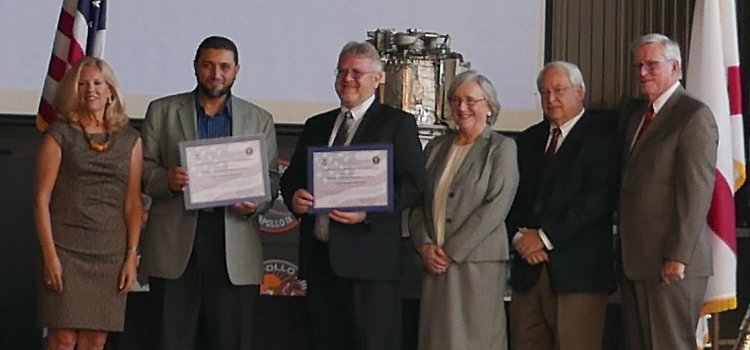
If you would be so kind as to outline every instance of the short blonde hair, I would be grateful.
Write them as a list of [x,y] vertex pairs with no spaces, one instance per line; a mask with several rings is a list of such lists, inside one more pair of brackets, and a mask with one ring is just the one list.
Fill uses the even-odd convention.
[[124,112],[125,108],[122,96],[123,96],[111,67],[103,59],[92,57],[85,57],[68,70],[58,86],[53,104],[56,120],[64,121],[72,124],[76,124],[80,122],[80,110],[78,90],[78,83],[80,79],[81,72],[85,66],[92,66],[99,69],[112,94],[112,101],[107,104],[104,114],[104,120],[107,130],[111,131],[115,131],[128,124],[129,120],[128,116]]

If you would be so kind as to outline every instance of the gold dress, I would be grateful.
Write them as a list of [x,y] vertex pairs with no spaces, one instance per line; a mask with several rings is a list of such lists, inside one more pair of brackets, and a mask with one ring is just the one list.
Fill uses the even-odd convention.
[[[123,331],[127,295],[119,292],[119,277],[126,255],[126,229],[124,213],[124,201],[126,196],[132,150],[139,137],[138,132],[128,125],[110,135],[108,151],[98,152],[91,149],[82,131],[67,123],[55,122],[46,130],[61,147],[61,161],[56,181],[50,198],[50,214],[53,239],[62,268],[63,289],[61,293],[53,292],[44,285],[42,273],[39,274],[38,289],[38,313],[40,326],[51,328],[68,328],[113,331]],[[90,135],[94,141],[101,142],[107,138],[104,133]]]

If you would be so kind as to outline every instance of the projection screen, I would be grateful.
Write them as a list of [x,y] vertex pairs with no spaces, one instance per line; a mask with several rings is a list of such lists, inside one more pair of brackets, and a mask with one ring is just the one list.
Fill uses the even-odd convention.
[[[317,1],[165,0],[155,1],[133,0],[110,0],[104,58],[111,64],[126,95],[127,112],[133,118],[142,118],[148,102],[156,97],[191,90],[195,85],[192,62],[198,43],[208,35],[223,35],[232,39],[238,44],[241,67],[233,93],[256,103],[272,112],[277,123],[302,124],[307,117],[338,105],[333,85],[337,53],[346,41],[365,41],[367,31],[379,28],[392,28],[401,31],[411,28],[450,34],[452,50],[461,53],[472,66],[489,77],[497,88],[502,109],[496,130],[520,130],[541,119],[541,114],[535,87],[536,76],[543,63],[544,43],[544,0],[409,0],[353,1],[335,0]],[[0,5],[0,47],[6,48],[0,58],[0,114],[35,115],[47,67],[62,0],[38,1],[3,1]]]

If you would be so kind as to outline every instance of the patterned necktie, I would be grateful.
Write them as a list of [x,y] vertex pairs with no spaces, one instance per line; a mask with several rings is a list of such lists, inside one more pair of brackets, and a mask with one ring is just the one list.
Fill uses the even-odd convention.
[[[341,146],[345,145],[349,135],[349,131],[353,125],[354,120],[351,112],[347,111],[344,116],[344,119],[341,123],[331,146]],[[330,221],[327,215],[321,214],[316,215],[316,220],[314,230],[314,237],[320,241],[327,242],[329,239],[329,233]]]
[[545,154],[545,163],[549,163],[552,159],[556,153],[559,140],[559,138],[561,135],[561,131],[559,127],[552,128],[552,136]]
[[349,135],[349,131],[351,128],[354,120],[351,111],[347,111],[336,135],[332,144],[334,146],[340,146],[345,145]]
[[546,172],[552,162],[557,150],[557,146],[561,135],[561,131],[559,127],[556,127],[551,130],[552,133],[550,141],[544,156],[542,167],[542,173]]
[[653,120],[654,118],[655,112],[652,104],[649,104],[648,108],[643,118],[640,129],[632,146],[631,149],[634,148]]

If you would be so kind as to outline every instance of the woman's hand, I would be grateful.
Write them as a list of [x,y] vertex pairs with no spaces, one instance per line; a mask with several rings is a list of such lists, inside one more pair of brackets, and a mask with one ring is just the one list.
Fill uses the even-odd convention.
[[44,274],[43,274],[45,286],[51,290],[57,292],[62,292],[63,290],[62,267],[59,259],[55,251],[44,255],[43,259],[44,269]]
[[441,248],[434,244],[425,244],[420,247],[419,252],[427,269],[430,273],[438,275],[444,273],[448,268],[452,261],[452,260]]
[[136,269],[137,265],[137,255],[136,251],[132,250],[128,250],[127,256],[125,261],[121,272],[119,278],[119,285],[120,293],[126,293],[130,291],[136,281],[137,275]]

